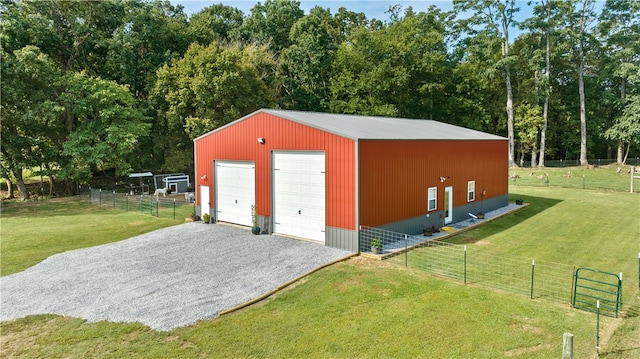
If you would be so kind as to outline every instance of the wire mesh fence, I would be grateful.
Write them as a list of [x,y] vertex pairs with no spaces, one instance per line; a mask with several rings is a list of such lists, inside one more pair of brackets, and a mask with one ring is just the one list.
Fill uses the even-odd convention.
[[362,252],[375,253],[370,247],[379,241],[381,245],[378,252],[385,259],[408,267],[425,271],[433,275],[464,283],[508,292],[529,297],[533,299],[545,299],[563,303],[571,303],[572,295],[574,267],[562,264],[519,257],[493,251],[477,246],[452,244],[420,236],[410,235],[388,231],[382,229],[362,226],[360,240]]
[[134,195],[106,190],[90,188],[79,192],[81,199],[98,206],[106,206],[114,209],[128,211],[134,211],[162,218],[168,218],[177,219],[190,217],[195,211],[195,204],[187,201],[185,196],[177,195],[166,197],[158,197],[151,195]]
[[[543,167],[572,167],[581,165],[579,158],[571,160],[558,159],[560,160],[546,160]],[[609,165],[618,163],[616,159],[588,159],[588,163],[592,165],[599,166]],[[634,157],[630,158],[627,158],[626,165],[633,165],[637,166],[640,165],[640,157]],[[532,164],[531,161],[523,161],[518,163],[522,167],[531,167]],[[537,162],[536,165],[540,165]]]

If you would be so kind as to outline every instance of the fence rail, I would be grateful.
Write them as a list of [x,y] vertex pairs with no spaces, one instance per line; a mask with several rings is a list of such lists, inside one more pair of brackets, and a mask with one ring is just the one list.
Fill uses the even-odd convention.
[[371,253],[370,245],[377,237],[382,242],[381,255],[388,260],[408,267],[425,271],[433,275],[464,283],[508,292],[530,297],[532,299],[543,299],[570,304],[572,300],[573,280],[574,267],[563,264],[518,257],[496,252],[478,246],[453,244],[435,240],[429,240],[425,237],[402,234],[377,228],[363,226],[360,232],[361,251]]
[[134,211],[159,217],[176,219],[189,217],[193,213],[195,213],[195,204],[187,202],[183,196],[158,197],[151,195],[133,195],[106,190],[89,188],[85,190],[80,190],[80,199],[99,206],[105,206],[126,211]]

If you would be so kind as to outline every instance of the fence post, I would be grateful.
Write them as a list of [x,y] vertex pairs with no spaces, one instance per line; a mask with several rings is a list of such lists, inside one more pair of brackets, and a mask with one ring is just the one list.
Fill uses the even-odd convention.
[[[620,272],[619,275],[618,280],[619,278],[618,285],[618,290],[619,296],[618,300],[619,302],[617,305],[617,307],[622,307],[622,272]],[[616,318],[617,316],[618,310],[616,310]]]
[[599,348],[600,350],[599,343],[599,338],[600,340],[599,331],[599,327],[600,309],[600,300],[597,300],[597,309],[596,328],[596,348],[599,355]]
[[140,198],[140,209],[141,213],[145,212],[143,210],[143,195],[141,195]]
[[464,270],[463,274],[464,278],[464,283],[466,286],[467,280],[467,247],[468,246],[464,245]]
[[563,344],[562,359],[573,359],[573,334],[569,333],[564,333],[563,336]]
[[159,198],[157,198],[156,201],[156,217],[159,217]]
[[630,192],[633,193],[634,191],[634,178],[635,170],[634,166],[631,166],[631,170],[630,171],[631,175],[630,180]]
[[585,189],[585,185],[586,175],[583,174],[583,191]]
[[535,265],[535,261],[536,260],[532,259],[531,268],[531,286],[530,295],[530,299],[533,299],[534,297],[534,279]]
[[[92,190],[90,186],[89,185],[89,190],[88,188],[89,194],[89,203],[92,203]],[[640,254],[639,255],[640,257]]]
[[113,191],[113,209],[117,208],[116,207],[116,193],[114,189]]
[[173,218],[175,221],[176,217],[175,219],[176,211],[176,200],[174,197],[173,202]]
[[102,189],[99,189],[99,206],[101,206],[101,205]]
[[405,266],[407,269],[408,265],[408,235],[406,234],[404,234],[405,244]]

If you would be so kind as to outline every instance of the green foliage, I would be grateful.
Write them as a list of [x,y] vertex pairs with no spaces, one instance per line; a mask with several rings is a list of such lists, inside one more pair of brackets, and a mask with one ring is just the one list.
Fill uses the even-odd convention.
[[102,169],[115,168],[119,174],[129,174],[132,170],[132,165],[127,158],[135,149],[139,137],[147,134],[150,125],[143,122],[143,116],[135,107],[135,102],[126,86],[122,86],[110,81],[89,77],[83,73],[76,73],[68,77],[68,88],[61,96],[61,101],[74,118],[74,129],[69,135],[68,140],[64,142],[62,154],[71,158],[70,165],[61,172],[62,177],[81,182],[85,182],[91,179],[92,168]]
[[[151,99],[157,111],[157,117],[164,120],[156,126],[157,145],[162,147],[166,158],[171,158],[174,168],[186,171],[192,164],[192,149],[191,140],[203,134],[226,124],[260,108],[270,106],[273,102],[273,94],[261,77],[261,73],[268,65],[269,51],[262,47],[235,45],[224,45],[214,42],[205,47],[193,43],[183,58],[161,68],[158,72],[158,79],[151,93]],[[174,151],[187,154],[181,162],[174,161],[181,156],[171,155]]]
[[628,149],[631,145],[640,146],[640,95],[634,95],[629,97],[622,113],[621,116],[617,117],[613,126],[606,130],[605,135],[604,133],[605,138],[624,142],[628,144]]
[[543,124],[542,110],[540,106],[524,103],[515,108],[516,119],[515,126],[517,138],[521,146],[522,151],[530,151],[536,148],[538,137],[538,133]]
[[193,15],[189,20],[189,30],[192,38],[201,45],[206,46],[215,41],[222,42],[231,40],[231,34],[237,31],[243,22],[243,15],[241,11],[228,5],[218,4],[214,4]]
[[[525,4],[512,1],[455,0],[451,13],[433,6],[419,11],[399,5],[390,8],[385,19],[375,20],[342,7],[334,11],[316,6],[305,15],[298,1],[271,0],[256,4],[246,16],[231,5],[213,4],[190,17],[168,1],[21,1],[1,0],[0,33],[2,52],[2,120],[3,144],[0,154],[4,176],[14,177],[20,187],[20,168],[39,166],[47,176],[87,181],[95,171],[116,169],[122,175],[135,163],[136,170],[193,172],[192,139],[262,107],[276,106],[289,109],[434,119],[514,138],[522,159],[538,150],[534,138],[539,126],[526,106],[543,106],[544,155],[552,159],[573,159],[586,148],[588,156],[609,157],[617,147],[618,158],[640,154],[626,102],[626,97],[638,95],[640,38],[639,1],[607,0],[601,7],[601,13],[596,15],[593,0],[559,2],[546,0],[525,6],[533,9],[533,16],[522,23],[520,36],[513,41],[507,35],[517,24],[514,16]],[[127,100],[95,118],[97,108],[106,104],[90,94],[91,85],[118,92],[106,98],[123,99],[123,91],[129,91],[135,102]],[[114,124],[114,109],[127,112],[124,123]],[[95,85],[109,80],[126,87]],[[96,84],[79,85],[81,77]],[[126,128],[133,129],[130,137],[121,132]],[[70,180],[60,185],[74,188]],[[581,121],[588,130],[581,134]],[[97,153],[87,153],[93,145]]]
[[304,12],[300,7],[300,1],[280,0],[267,0],[263,3],[258,2],[251,10],[251,14],[245,18],[241,26],[236,30],[231,31],[234,39],[249,43],[256,42],[263,44],[269,44],[271,49],[277,54],[291,45],[289,34],[291,28],[296,21],[304,16]]

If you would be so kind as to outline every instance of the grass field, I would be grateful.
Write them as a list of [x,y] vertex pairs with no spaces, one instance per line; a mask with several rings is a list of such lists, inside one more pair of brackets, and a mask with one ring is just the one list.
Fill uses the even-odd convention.
[[[0,346],[3,357],[94,357],[98,358],[129,357],[151,358],[164,357],[306,357],[317,358],[336,357],[519,358],[557,358],[561,356],[562,334],[569,331],[575,335],[575,358],[595,357],[595,315],[561,305],[437,279],[418,270],[406,269],[392,263],[357,258],[315,273],[286,290],[242,311],[168,332],[156,332],[140,324],[90,323],[78,319],[53,316],[34,316],[0,324]],[[602,358],[637,358],[640,354],[640,303],[636,281],[640,238],[640,199],[637,194],[512,186],[510,197],[523,199],[532,204],[523,210],[454,237],[460,243],[481,238],[484,247],[510,254],[625,273],[625,319],[603,318],[601,322]],[[17,271],[22,261],[36,262],[52,253],[87,245],[89,240],[101,242],[118,240],[153,228],[130,224],[146,220],[160,227],[171,221],[148,216],[109,210],[78,203],[66,203],[2,210],[2,265]],[[57,231],[86,232],[79,239],[57,244],[72,233],[55,234],[50,223],[58,215],[57,221],[78,224],[58,227]],[[35,242],[29,241],[44,232],[50,240]],[[83,239],[89,229],[101,238]],[[13,229],[23,227],[19,235],[7,230],[7,223]],[[112,236],[115,227],[122,228],[118,236]],[[11,248],[5,251],[5,242],[11,243]],[[12,256],[20,250],[22,256]]]
[[0,233],[2,237],[0,249],[0,272],[3,276],[21,271],[41,261],[54,254],[74,249],[89,247],[121,240],[157,229],[184,222],[184,215],[175,220],[155,217],[150,215],[133,212],[116,211],[73,200],[56,201],[38,201],[23,203],[14,203],[2,206],[0,225]]
[[[631,183],[630,166],[620,166],[620,173],[616,173],[618,166],[614,165],[582,167],[561,167],[557,168],[547,167],[542,169],[534,168],[521,168],[511,169],[509,172],[511,178],[510,182],[512,187],[525,186],[552,187],[556,187],[613,191],[629,192]],[[640,192],[640,179],[635,179],[634,192]]]

